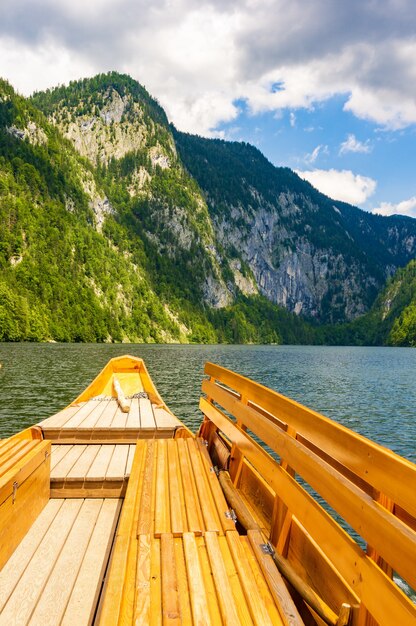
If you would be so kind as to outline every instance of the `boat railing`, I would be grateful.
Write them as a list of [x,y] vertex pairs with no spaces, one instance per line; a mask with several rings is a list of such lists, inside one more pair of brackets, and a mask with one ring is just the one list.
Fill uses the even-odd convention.
[[[348,601],[358,606],[354,623],[369,625],[375,622],[397,624],[415,624],[416,607],[394,582],[392,573],[397,573],[411,588],[416,589],[416,466],[383,447],[306,407],[242,376],[214,364],[207,363],[205,369],[208,379],[203,381],[202,390],[207,397],[201,398],[200,407],[205,417],[200,432],[211,446],[220,433],[230,447],[229,472],[237,488],[247,467],[257,476],[259,499],[262,491],[266,494],[260,508],[266,508],[269,495],[273,500],[268,537],[279,553],[286,555],[295,553],[290,547],[297,533],[298,553],[300,549],[299,528],[329,564],[334,576],[343,583],[349,595]],[[367,543],[366,552],[310,494],[299,481],[299,476]],[[315,579],[308,569],[307,554],[314,553],[305,545],[296,565],[331,605],[337,595],[326,588],[328,584]],[[255,436],[272,451],[272,455],[250,435]]]

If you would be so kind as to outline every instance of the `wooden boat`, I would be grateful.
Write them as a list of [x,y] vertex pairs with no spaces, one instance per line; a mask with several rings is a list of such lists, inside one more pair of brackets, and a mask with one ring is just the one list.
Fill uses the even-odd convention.
[[[405,583],[416,589],[416,466],[373,442],[271,390],[212,363],[206,364],[200,406],[203,418],[198,434],[194,435],[169,411],[155,388],[142,360],[129,356],[113,359],[90,385],[67,409],[0,443],[0,625],[25,624],[57,625],[204,624],[307,625],[416,625],[416,607],[401,588]],[[339,524],[341,518],[356,534],[347,531]],[[315,493],[330,506],[323,508]]]

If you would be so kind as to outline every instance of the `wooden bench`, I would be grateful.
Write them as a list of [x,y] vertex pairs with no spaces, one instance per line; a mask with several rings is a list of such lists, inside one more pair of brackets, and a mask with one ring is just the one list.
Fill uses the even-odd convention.
[[36,428],[30,428],[0,442],[0,569],[7,560],[44,507],[49,499],[49,487],[50,455],[51,445],[49,441],[42,440],[42,432]]
[[124,496],[133,460],[135,445],[121,444],[74,444],[53,444],[51,456],[51,497],[90,497],[105,498],[114,497],[119,498]]
[[126,400],[129,408],[128,412],[123,412],[115,398],[105,398],[103,399],[92,399],[69,406],[58,413],[42,421],[38,425],[43,431],[45,438],[62,443],[135,443],[137,438],[162,438],[173,437],[177,429],[183,426],[179,420],[165,409],[153,403],[147,398],[130,398]]
[[105,586],[97,623],[108,626],[134,624],[141,625],[154,624],[249,624],[264,625],[303,624],[280,576],[277,571],[279,598],[274,597],[262,568],[266,555],[259,556],[248,537],[239,535],[229,514],[228,507],[206,448],[201,439],[188,438],[181,440],[138,441],[137,447],[114,547],[114,551]]
[[[205,418],[199,433],[208,441],[208,448],[218,464],[226,464],[235,486],[252,509],[254,515],[279,554],[285,556],[299,575],[319,594],[337,615],[344,601],[357,608],[353,611],[353,624],[373,625],[375,620],[381,624],[416,624],[416,607],[392,579],[393,570],[403,577],[412,589],[416,588],[416,467],[390,451],[311,410],[263,386],[219,366],[208,363],[204,371],[210,379],[203,381],[202,390],[206,395],[199,403]],[[302,486],[306,483],[337,512],[368,543],[366,552],[357,541],[346,533],[337,522]],[[253,432],[265,445],[261,446],[248,434]],[[301,477],[303,482],[295,481],[295,475]]]
[[47,626],[87,626],[93,622],[120,508],[120,501],[116,499],[51,499],[0,572],[0,626],[9,626],[13,624]]

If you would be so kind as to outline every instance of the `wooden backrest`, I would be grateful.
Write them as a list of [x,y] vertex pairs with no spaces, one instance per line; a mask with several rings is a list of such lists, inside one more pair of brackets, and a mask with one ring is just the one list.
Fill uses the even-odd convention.
[[[207,419],[231,441],[233,458],[239,455],[254,467],[316,542],[374,617],[381,623],[415,623],[416,608],[385,573],[395,571],[407,581],[411,587],[416,588],[416,522],[416,467],[401,457],[311,410],[267,388],[217,365],[206,363],[205,372],[209,377],[201,387],[207,398],[201,398],[200,407]],[[369,545],[374,559],[369,558],[357,544],[292,476],[293,472],[302,477]],[[280,457],[280,463],[266,452],[264,448],[250,437],[247,430],[255,435]]]

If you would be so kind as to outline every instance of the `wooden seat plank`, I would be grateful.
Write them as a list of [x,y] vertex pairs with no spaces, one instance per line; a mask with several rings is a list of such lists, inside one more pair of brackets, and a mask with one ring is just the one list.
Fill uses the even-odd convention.
[[209,608],[201,566],[199,561],[197,544],[193,533],[188,532],[183,534],[183,541],[190,596],[190,600],[194,622],[200,626],[209,626],[212,624],[210,616]]
[[78,459],[68,473],[65,479],[70,482],[73,481],[78,481],[86,476],[99,451],[102,446],[95,444],[91,444],[86,446],[84,451],[81,454]]
[[180,469],[181,469],[182,480],[184,487],[184,496],[187,520],[189,531],[194,533],[197,535],[201,535],[204,527],[203,522],[202,512],[200,507],[195,478],[191,468],[187,445],[185,439],[178,439],[176,444],[178,448]]
[[20,449],[26,442],[25,440],[17,440],[12,438],[11,440],[5,440],[2,444],[0,448],[0,463],[2,463]]
[[109,554],[121,504],[119,499],[105,499],[100,510],[96,523],[69,600],[62,619],[61,626],[73,626],[77,624],[91,624],[94,614]]
[[284,626],[284,625],[276,608],[272,619],[257,585],[255,579],[252,569],[245,550],[237,531],[231,531],[226,533],[227,541],[244,593],[250,612],[252,620],[256,626]]
[[[112,420],[111,424],[111,428],[125,428],[127,420],[128,413],[127,412],[123,412],[119,405]],[[126,398],[125,402],[128,406],[131,402],[131,400],[127,399]]]
[[154,533],[156,537],[160,537],[161,533],[170,533],[170,513],[169,490],[168,462],[167,455],[167,440],[158,440],[156,446],[157,454],[156,487],[155,512],[155,522]]
[[7,602],[0,616],[0,625],[5,626],[25,624],[28,622],[64,544],[81,507],[83,501],[74,499],[65,501],[60,509],[60,515],[56,516],[42,540],[36,552],[32,558]]
[[78,428],[85,419],[99,407],[99,401],[89,400],[66,422],[62,428],[69,429]]
[[131,401],[130,410],[127,416],[126,428],[140,429],[141,424],[140,419],[140,415],[139,398],[132,398]]
[[85,481],[103,481],[106,476],[107,470],[114,452],[115,446],[114,444],[107,444],[101,446],[85,477]]
[[153,534],[153,527],[155,500],[156,470],[157,445],[155,441],[149,441],[146,445],[144,470],[140,501],[140,509],[137,528],[137,536]]
[[134,623],[139,625],[150,624],[150,615],[151,599],[150,595],[151,583],[151,539],[149,534],[141,535],[138,538],[138,548],[136,574],[136,589],[134,611]]
[[151,542],[151,575],[150,598],[150,626],[162,626],[162,600],[161,577],[160,541],[160,539],[154,538]]
[[104,409],[96,423],[95,422],[94,428],[100,429],[109,428],[113,420],[115,414],[118,408],[117,402],[113,399],[113,400],[109,401],[107,405]]
[[225,499],[223,491],[216,475],[214,471],[212,471],[212,461],[209,455],[208,451],[201,438],[196,438],[197,445],[200,455],[206,478],[207,478],[220,521],[224,532],[229,531],[235,531],[235,525],[232,519],[226,517],[226,513],[229,509],[228,505]]
[[261,547],[263,540],[260,530],[248,530],[247,535],[252,549],[263,573],[275,602],[278,606],[284,620],[289,622],[292,626],[305,626],[300,616],[291,596],[279,571],[275,565],[271,556],[262,552]]
[[[239,543],[243,548],[251,569],[254,582],[255,582],[263,602],[268,612],[273,624],[279,625],[283,623],[283,619],[278,610],[271,594],[269,588],[259,564],[254,554],[247,536],[239,536]],[[227,539],[230,534],[232,533],[227,533]]]
[[165,409],[158,407],[153,406],[153,409],[156,426],[158,429],[173,428],[182,425],[179,419],[177,418]]
[[0,571],[0,614],[5,605],[30,561],[59,511],[64,501],[62,500],[50,500],[33,524],[30,530],[23,539],[7,562]]
[[[189,438],[185,440],[187,444],[192,468],[194,475],[205,526],[205,530],[210,531],[222,532],[222,527],[212,494],[203,468],[199,452],[196,446],[196,440]],[[225,517],[225,510],[223,514]]]
[[187,531],[185,506],[182,481],[179,467],[178,452],[176,443],[174,439],[166,441],[168,458],[169,480],[169,496],[170,506],[171,530],[174,536],[180,536]]
[[126,466],[126,475],[129,476],[131,471],[136,446],[134,445],[129,445],[129,451]]
[[162,592],[162,617],[164,626],[179,626],[182,622],[180,612],[178,584],[178,579],[175,558],[174,539],[172,533],[161,534],[161,570]]
[[106,476],[106,480],[124,480],[126,476],[126,468],[129,449],[129,445],[117,444],[115,447],[114,452],[107,469]]
[[213,532],[206,532],[204,536],[212,570],[216,589],[221,611],[222,618],[225,624],[239,624],[240,622],[231,587],[219,545],[217,533]]
[[79,458],[86,448],[86,445],[73,445],[64,457],[56,464],[51,472],[51,478],[58,478],[65,477],[70,471]]
[[94,403],[98,406],[87,416],[79,426],[80,429],[90,429],[94,428],[102,415],[112,401],[107,399],[98,401]]
[[154,417],[152,405],[149,399],[145,398],[139,398],[140,413],[141,429],[155,429],[156,425]]
[[60,554],[56,562],[30,620],[31,626],[54,626],[60,624],[74,585],[103,502],[100,498],[84,500]]
[[175,562],[177,572],[178,590],[180,609],[180,613],[183,626],[192,626],[192,616],[190,600],[190,595],[187,578],[185,559],[183,545],[183,538],[174,538]]
[[55,429],[60,428],[80,410],[85,403],[81,401],[81,403],[67,407],[61,411],[41,421],[38,425],[43,429],[49,428],[50,429]]

